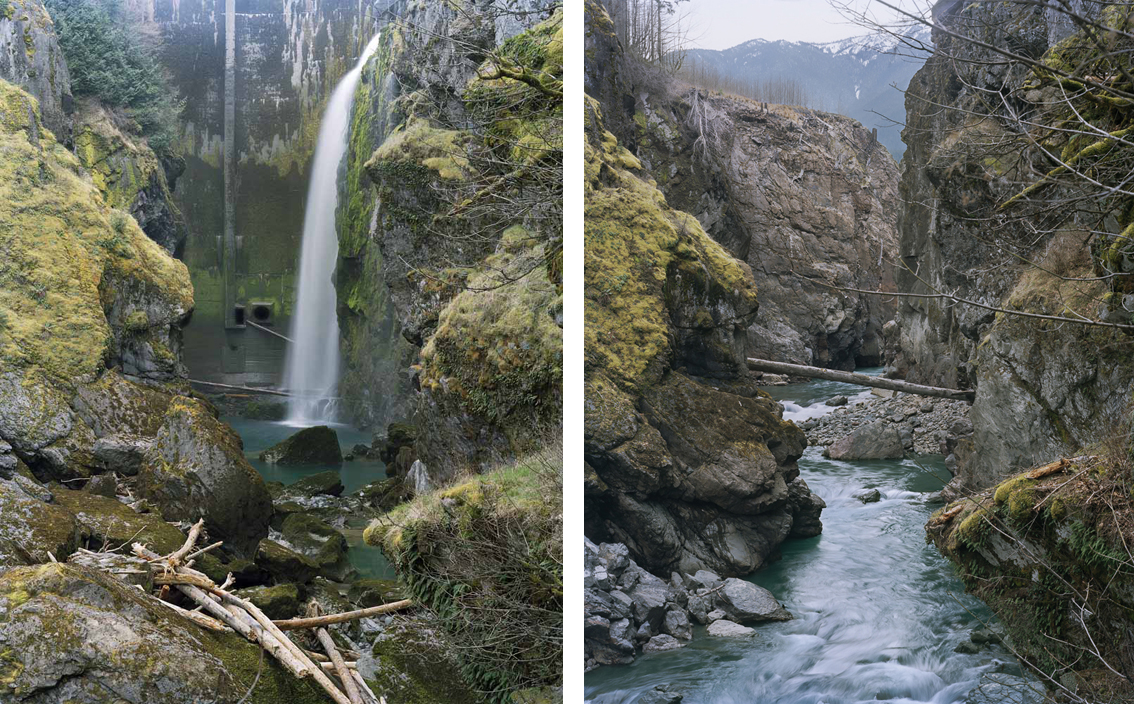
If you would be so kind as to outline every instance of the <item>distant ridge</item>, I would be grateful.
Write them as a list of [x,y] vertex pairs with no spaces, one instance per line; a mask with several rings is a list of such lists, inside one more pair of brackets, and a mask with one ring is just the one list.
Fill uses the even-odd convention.
[[[877,127],[879,140],[899,161],[905,148],[900,136],[905,117],[904,90],[925,59],[900,54],[912,54],[894,37],[869,35],[825,43],[777,41],[754,39],[725,50],[692,49],[688,51],[686,61],[710,68],[722,76],[737,80],[762,82],[786,79],[796,82],[808,98],[808,107],[844,114],[858,120],[867,128]],[[908,37],[930,46],[929,28],[919,28],[910,31]]]

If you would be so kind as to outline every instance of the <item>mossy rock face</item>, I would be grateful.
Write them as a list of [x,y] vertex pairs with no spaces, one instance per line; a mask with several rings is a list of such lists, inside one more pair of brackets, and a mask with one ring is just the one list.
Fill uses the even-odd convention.
[[[594,478],[588,478],[585,526],[595,541],[629,535],[636,562],[660,574],[708,569],[729,577],[747,574],[763,565],[799,521],[812,534],[819,525],[820,504],[798,480],[797,460],[807,443],[801,431],[781,417],[780,407],[747,382],[745,329],[754,322],[758,296],[750,268],[712,239],[693,216],[672,209],[637,159],[605,128],[599,104],[586,100],[585,189],[585,344],[588,354],[585,379],[585,453]],[[711,537],[723,533],[737,537],[728,541]]]
[[257,586],[236,590],[236,595],[250,601],[270,618],[275,619],[286,619],[294,617],[298,614],[300,606],[301,596],[299,589],[295,584],[281,584],[272,586]]
[[7,26],[0,32],[0,52],[5,58],[0,67],[0,78],[18,85],[36,98],[46,127],[63,143],[68,143],[71,132],[71,119],[70,115],[72,99],[69,70],[56,36],[51,18],[40,0],[4,0],[0,5],[0,21]]
[[320,464],[325,465],[341,465],[343,460],[341,450],[336,432],[327,426],[317,426],[301,430],[283,441],[260,453],[260,460],[270,463],[288,465]]
[[[1093,467],[1070,466],[1065,472],[1034,479],[1023,473],[936,512],[926,525],[927,536],[954,565],[967,589],[993,609],[1003,623],[1015,649],[1032,667],[1060,682],[1072,675],[1080,682],[1078,694],[1090,701],[1130,701],[1134,696],[1131,686],[1107,675],[1102,662],[1089,654],[1087,648],[1097,648],[1103,659],[1120,669],[1134,667],[1134,633],[1129,626],[1134,609],[1134,579],[1125,565],[1128,559],[1119,525],[1126,525],[1131,512],[1129,490],[1115,481],[1108,460]],[[1084,608],[1092,614],[1085,631],[1081,616]]]
[[103,194],[108,205],[131,214],[148,236],[172,254],[180,252],[188,233],[167,181],[164,169],[134,120],[118,111],[107,109],[96,100],[85,98],[77,101],[75,114],[74,151],[79,160],[91,175],[95,185]]
[[[260,649],[234,633],[215,633],[197,627],[135,588],[103,572],[76,565],[50,563],[34,567],[19,567],[0,574],[0,625],[6,640],[0,651],[0,692],[19,701],[34,695],[35,701],[101,704],[107,701],[107,690],[132,693],[132,700],[154,704],[179,704],[196,701],[236,704],[247,694],[260,668]],[[297,680],[269,657],[264,657],[259,682],[247,702],[324,703],[326,697],[306,681]]]
[[240,556],[250,556],[267,533],[272,510],[271,500],[261,476],[244,458],[241,439],[231,428],[217,420],[200,402],[186,397],[178,397],[172,401],[138,480],[138,492],[159,507],[165,520],[194,522],[203,517],[210,538],[225,541],[226,547]]
[[14,480],[0,479],[0,568],[21,565],[35,564],[50,561],[49,553],[59,560],[64,560],[81,545],[81,541],[85,536],[84,528],[72,513],[62,506],[47,503],[24,488],[24,483],[31,481],[23,477]]
[[276,541],[265,539],[260,542],[255,558],[255,564],[270,576],[276,583],[292,583],[305,584],[313,579],[318,572],[318,567],[314,561],[304,555],[282,545]]
[[[5,240],[5,254],[0,259],[0,436],[22,456],[40,480],[81,478],[111,468],[112,463],[136,461],[137,453],[128,449],[148,439],[153,418],[165,412],[144,410],[163,384],[174,383],[186,373],[180,361],[181,327],[193,307],[192,291],[186,267],[147,237],[132,217],[109,207],[75,156],[58,144],[40,122],[35,101],[23,91],[0,79],[0,220],[16,235]],[[155,389],[138,393],[111,368],[152,383]],[[131,401],[121,408],[111,397],[117,394]]]

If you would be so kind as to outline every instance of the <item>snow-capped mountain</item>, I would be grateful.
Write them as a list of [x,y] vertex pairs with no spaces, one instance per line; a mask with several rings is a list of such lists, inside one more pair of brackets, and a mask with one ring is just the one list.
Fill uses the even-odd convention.
[[[904,92],[914,74],[924,62],[924,53],[912,50],[893,37],[871,35],[826,43],[775,41],[755,39],[723,51],[698,49],[687,52],[686,65],[702,65],[725,77],[741,81],[763,83],[779,80],[789,80],[799,85],[806,96],[807,107],[844,114],[859,120],[866,128],[877,127],[879,140],[899,160],[905,149],[899,135],[905,118]],[[920,27],[907,33],[913,43],[931,47],[929,29]]]

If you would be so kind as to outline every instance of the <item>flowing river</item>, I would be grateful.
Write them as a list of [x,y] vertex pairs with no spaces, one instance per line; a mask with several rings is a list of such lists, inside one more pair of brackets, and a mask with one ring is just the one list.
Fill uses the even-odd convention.
[[[799,462],[802,477],[827,504],[822,516],[825,531],[818,537],[784,543],[783,559],[748,577],[751,581],[770,590],[796,618],[789,622],[756,625],[757,637],[747,640],[712,638],[699,627],[691,644],[678,650],[640,656],[631,666],[601,667],[585,675],[586,698],[596,704],[628,704],[659,685],[671,685],[684,696],[683,704],[848,704],[856,702],[962,702],[987,672],[1018,673],[1019,667],[1008,652],[998,645],[970,655],[953,650],[993,616],[983,604],[965,593],[950,564],[925,539],[923,525],[937,505],[927,502],[927,495],[940,489],[950,477],[938,455],[909,460],[834,461],[822,458],[820,447],[809,447]],[[853,403],[869,396],[863,387],[833,382],[817,382],[766,389],[785,406],[785,417],[799,421],[831,411],[821,401],[841,393]],[[866,505],[852,495],[866,488],[878,488],[883,499]]]

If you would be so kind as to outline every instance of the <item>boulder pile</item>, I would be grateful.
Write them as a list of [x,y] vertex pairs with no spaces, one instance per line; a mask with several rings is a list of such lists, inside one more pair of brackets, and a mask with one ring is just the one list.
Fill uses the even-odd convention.
[[585,538],[584,578],[585,610],[584,640],[586,670],[602,665],[631,663],[639,653],[659,652],[683,647],[693,639],[695,625],[708,626],[707,634],[716,637],[753,637],[757,631],[742,624],[789,620],[793,617],[767,590],[739,578],[724,579],[709,570],[699,570],[694,575],[673,573],[668,581],[647,572],[630,559],[628,547],[620,543],[595,543]]

